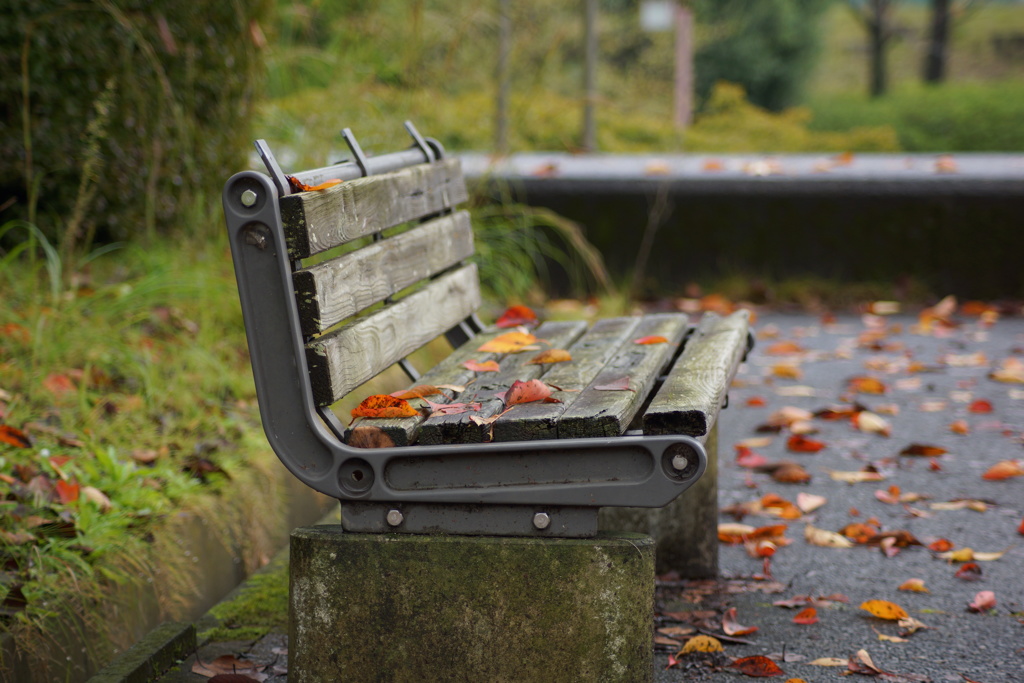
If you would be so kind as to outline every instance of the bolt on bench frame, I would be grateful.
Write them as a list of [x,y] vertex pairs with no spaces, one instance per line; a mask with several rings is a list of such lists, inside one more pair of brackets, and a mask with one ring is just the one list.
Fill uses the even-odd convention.
[[[603,506],[656,507],[665,506],[698,480],[707,467],[707,454],[700,440],[685,435],[627,436],[361,449],[344,444],[344,428],[329,407],[316,406],[292,274],[302,266],[289,255],[279,201],[293,191],[264,140],[255,143],[270,175],[252,171],[239,173],[228,179],[223,194],[224,209],[263,425],[269,442],[284,465],[307,486],[342,501],[343,526],[349,531],[558,536],[590,537],[597,533],[597,509]],[[294,174],[298,181],[311,186],[335,178],[348,181],[442,160],[445,152],[438,142],[422,138],[409,123],[405,124],[415,143],[409,150],[367,158],[348,129],[343,133],[355,160]],[[455,348],[466,342],[483,328],[472,314],[444,334]],[[416,373],[403,361],[402,366],[414,381]]]

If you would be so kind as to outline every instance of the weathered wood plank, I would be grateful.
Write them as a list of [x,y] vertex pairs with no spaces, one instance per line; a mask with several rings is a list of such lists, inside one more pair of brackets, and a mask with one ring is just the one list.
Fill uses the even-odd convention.
[[343,320],[417,282],[456,264],[473,254],[473,233],[468,212],[461,212],[435,219],[404,233],[374,243],[366,247],[294,273],[293,278],[303,332],[308,335],[322,332]]
[[[501,372],[480,376],[474,384],[456,398],[458,402],[478,402],[482,404],[479,411],[454,415],[429,417],[421,426],[417,438],[418,443],[425,444],[454,443],[479,443],[485,441],[490,428],[473,423],[469,416],[474,415],[484,418],[496,415],[504,409],[504,404],[495,394],[506,391],[516,380],[523,381],[540,378],[546,366],[527,364],[538,352],[523,352],[516,354],[509,354],[500,362]],[[544,323],[534,333],[538,338],[546,340],[551,348],[566,348],[583,335],[587,326],[584,321],[553,321]]]
[[748,341],[749,313],[741,310],[722,318],[710,313],[705,314],[697,330],[688,342],[665,382],[645,412],[643,421],[645,434],[684,434],[696,437],[706,436],[717,418],[729,386],[746,351]]
[[520,405],[496,421],[493,426],[493,437],[495,441],[527,440],[550,438],[557,438],[557,426],[559,418],[575,401],[625,342],[637,338],[634,331],[640,321],[640,317],[624,317],[598,320],[588,332],[568,349],[573,360],[553,365],[540,377],[547,383],[570,391],[556,391],[551,395],[562,403],[530,403]]
[[410,353],[446,331],[473,312],[481,304],[476,265],[471,264],[440,277],[416,292],[367,316],[322,336],[307,344],[306,354],[315,399],[318,405],[328,405]]
[[[683,314],[652,314],[644,317],[634,331],[634,338],[655,335],[666,337],[668,343],[638,345],[631,339],[622,344],[613,358],[565,412],[558,424],[558,438],[576,438],[621,435],[627,428],[656,382],[659,373],[674,354],[687,329],[687,316]],[[623,390],[607,391],[597,390],[593,387],[611,384],[626,377],[628,385],[633,391]]]
[[387,228],[436,213],[465,201],[468,195],[458,159],[453,157],[439,162],[414,166],[391,173],[348,181],[324,190],[287,195],[280,200],[281,215],[290,256],[294,259],[301,259]]
[[[455,350],[441,362],[423,375],[411,386],[422,385],[443,385],[466,386],[491,373],[479,373],[466,369],[462,364],[470,360],[475,360],[482,363],[490,360],[499,361],[506,355],[477,351],[478,347],[495,337],[509,330],[492,328],[483,331]],[[398,446],[412,445],[419,427],[426,418],[422,414],[416,417],[387,419],[372,419],[360,418],[353,423],[347,433],[359,427],[372,427],[380,429]],[[445,403],[452,402],[456,392],[443,388],[444,396],[430,396],[430,400],[436,403]]]

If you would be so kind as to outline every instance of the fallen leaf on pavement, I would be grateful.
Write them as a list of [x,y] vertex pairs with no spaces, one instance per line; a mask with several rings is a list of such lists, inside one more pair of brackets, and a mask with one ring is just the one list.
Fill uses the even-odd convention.
[[993,465],[982,475],[982,479],[992,481],[998,481],[1020,476],[1024,476],[1024,468],[1019,460],[1003,460]]
[[828,470],[831,479],[844,482],[851,484],[864,482],[881,481],[887,477],[876,471],[842,471]]
[[898,588],[898,590],[905,591],[927,593],[931,591],[926,587],[923,579],[917,578],[912,578],[903,582]]
[[986,612],[996,607],[996,600],[994,592],[990,591],[980,591],[975,595],[974,599],[968,606],[968,611],[977,613]]
[[909,456],[914,456],[933,457],[942,455],[948,452],[945,448],[932,445],[917,443],[912,443],[899,452],[900,455]]
[[968,411],[972,413],[986,414],[993,412],[993,406],[991,402],[985,399],[977,399],[968,406]]
[[795,463],[783,462],[771,472],[772,479],[781,483],[795,483],[800,484],[809,482],[812,476],[800,465]]
[[812,526],[811,524],[806,525],[804,534],[806,542],[810,544],[822,547],[843,548],[852,548],[854,545],[850,540],[839,534],[834,532]]
[[952,422],[949,426],[950,431],[956,434],[962,435],[966,435],[970,432],[970,428],[968,424],[965,420],[960,419]]
[[877,395],[884,394],[887,390],[886,384],[876,378],[867,376],[852,377],[847,382],[847,389],[853,392]]
[[711,636],[703,635],[697,635],[690,639],[677,654],[687,654],[695,652],[724,652],[722,644],[718,639]]
[[812,661],[808,662],[809,665],[831,667],[847,666],[848,662],[848,659],[837,658],[833,657],[825,657],[823,658],[819,658]]
[[968,547],[948,552],[936,554],[937,557],[948,560],[951,562],[993,561],[1000,559],[1004,555],[1006,551],[992,552],[977,552]]
[[813,607],[807,607],[794,616],[792,620],[794,624],[805,625],[812,625],[818,623],[819,620],[817,614],[817,610]]
[[826,443],[808,438],[799,434],[794,434],[789,437],[787,441],[787,449],[793,452],[810,453],[815,453],[825,448]]
[[755,655],[738,659],[726,667],[730,668],[734,668],[746,675],[752,677],[772,677],[785,675],[782,669],[772,660],[762,655]]
[[801,492],[797,494],[796,503],[797,507],[804,513],[810,513],[826,504],[828,498],[818,495]]
[[996,381],[1011,383],[1024,383],[1024,361],[1018,358],[1010,357],[1002,361],[1000,367],[989,374],[988,377]]
[[881,600],[870,600],[864,602],[860,605],[860,609],[867,611],[874,616],[884,619],[896,621],[907,618],[909,616],[903,608],[896,604],[889,601]]
[[737,611],[735,607],[731,607],[722,614],[722,629],[725,634],[732,636],[741,636],[750,634],[759,630],[758,626],[744,626],[739,624],[736,620],[736,613]]
[[853,426],[862,432],[878,434],[887,437],[891,435],[891,424],[876,414],[869,411],[862,411],[854,415],[851,419]]
[[967,581],[976,581],[981,579],[983,573],[981,567],[977,564],[973,562],[967,562],[960,566],[954,575],[957,578]]

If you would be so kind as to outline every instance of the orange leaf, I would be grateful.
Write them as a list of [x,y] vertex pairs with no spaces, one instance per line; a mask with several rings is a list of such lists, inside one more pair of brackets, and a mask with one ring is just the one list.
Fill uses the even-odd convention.
[[524,382],[517,379],[503,397],[506,406],[509,407],[519,404],[539,401],[552,402],[559,402],[555,399],[550,399],[551,389],[545,383],[537,379]]
[[875,394],[884,394],[887,389],[884,383],[876,378],[865,376],[851,378],[848,382],[848,390],[858,393]]
[[898,590],[904,591],[928,593],[929,592],[928,588],[924,585],[924,580],[919,578],[911,578],[902,583],[898,588]]
[[326,189],[342,183],[342,179],[330,179],[320,184],[313,186],[307,185],[298,180],[295,176],[286,175],[285,176],[289,183],[295,191],[300,192],[317,191]]
[[826,447],[826,444],[820,441],[810,439],[802,435],[791,435],[787,441],[787,448],[791,451],[796,452],[815,453]]
[[479,347],[478,350],[482,352],[505,353],[515,353],[523,350],[530,345],[538,341],[536,337],[532,334],[515,331],[500,335],[492,339]]
[[54,487],[59,499],[60,503],[67,504],[76,501],[79,497],[80,487],[78,483],[74,481],[70,481],[58,480]]
[[75,391],[75,385],[73,381],[68,375],[59,373],[54,373],[47,376],[42,382],[43,388],[55,395],[61,395]]
[[702,170],[706,172],[718,172],[724,170],[724,165],[722,161],[718,159],[710,158],[704,161],[702,165]]
[[896,604],[885,600],[870,600],[862,603],[860,608],[879,618],[895,621],[907,618],[909,615],[903,608]]
[[771,345],[763,352],[768,355],[790,355],[802,353],[805,349],[795,342],[791,341],[781,341]]
[[954,544],[946,538],[940,538],[927,546],[930,551],[937,552],[947,552],[953,548]]
[[31,442],[27,434],[17,428],[7,425],[0,425],[0,442],[21,448],[27,448],[31,447]]
[[950,423],[949,428],[951,432],[961,435],[967,435],[970,431],[968,423],[964,420],[960,419]]
[[772,660],[762,655],[755,655],[739,659],[726,666],[737,669],[742,673],[751,677],[766,677],[785,676],[784,671]]
[[802,370],[795,365],[782,363],[772,366],[771,371],[772,375],[784,379],[791,379],[798,380],[802,378]]
[[942,455],[948,452],[946,449],[936,446],[917,443],[912,443],[900,451],[900,455],[932,457]]
[[953,156],[946,154],[948,155],[942,155],[937,158],[935,162],[935,173],[956,173],[958,170],[958,166]]
[[634,344],[645,345],[668,343],[668,339],[663,336],[657,335],[651,335],[632,340]]
[[496,361],[490,360],[483,362],[479,362],[475,360],[470,360],[461,364],[469,370],[475,372],[498,372],[501,368]]
[[571,361],[572,359],[571,355],[568,351],[561,349],[547,349],[530,360],[527,364],[550,364]]
[[983,479],[992,481],[1003,480],[1019,476],[1024,476],[1024,470],[1019,461],[1013,460],[1005,460],[992,465],[982,476]]
[[794,616],[792,620],[794,624],[805,625],[811,625],[817,623],[819,621],[815,607],[807,607]]
[[985,399],[978,399],[969,404],[968,411],[972,413],[989,413],[993,412],[993,406],[991,402]]
[[746,404],[749,407],[762,407],[766,405],[766,402],[764,398],[759,396],[753,396],[747,399]]
[[413,417],[419,414],[406,400],[387,395],[372,395],[361,402],[358,407],[352,410],[351,414],[353,418],[361,417],[370,418],[392,418]]
[[847,525],[839,531],[842,535],[859,544],[865,544],[875,539],[878,533],[877,529],[867,524],[856,522]]
[[737,623],[736,616],[737,611],[735,607],[731,607],[725,611],[722,617],[722,630],[726,635],[735,636],[741,636],[751,634],[760,629],[756,626],[743,626]]
[[442,394],[441,388],[431,385],[419,385],[409,389],[392,393],[390,396],[400,399],[406,399],[423,398],[427,396]]
[[521,325],[532,326],[538,324],[538,318],[535,312],[527,306],[519,305],[510,307],[500,316],[495,325],[500,328],[504,328],[517,327]]
[[786,463],[772,471],[771,478],[779,483],[806,483],[811,480],[811,476],[801,465],[794,463]]

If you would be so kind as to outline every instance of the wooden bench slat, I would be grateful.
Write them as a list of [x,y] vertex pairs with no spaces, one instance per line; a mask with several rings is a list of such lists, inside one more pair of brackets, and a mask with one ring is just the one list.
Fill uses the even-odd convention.
[[329,405],[407,355],[450,329],[473,312],[481,303],[476,265],[470,264],[442,276],[406,297],[307,344],[306,353],[315,399],[318,405]]
[[644,414],[644,432],[648,434],[683,434],[695,437],[704,437],[709,433],[720,410],[729,386],[746,351],[748,342],[749,313],[742,309],[722,318],[712,313],[705,313],[697,330],[687,344],[681,356]]
[[[420,377],[412,386],[421,385],[445,385],[464,386],[485,375],[466,369],[462,364],[472,359],[482,363],[491,360],[498,361],[506,355],[477,351],[480,345],[509,330],[492,328],[483,331],[455,350],[440,363]],[[398,446],[410,445],[414,442],[416,433],[426,417],[421,414],[416,417],[387,419],[379,418],[372,419],[361,418],[352,423],[348,433],[360,427],[371,427],[381,429]],[[442,389],[444,396],[429,396],[430,400],[436,403],[450,402],[456,392],[446,389]]]
[[469,199],[458,158],[450,158],[431,164],[422,164],[391,173],[348,181],[327,189],[288,195],[280,199],[281,216],[291,259],[301,259],[399,224],[441,212]]
[[[621,435],[627,428],[653,387],[659,374],[675,353],[687,329],[687,316],[683,314],[652,314],[644,317],[634,331],[634,337],[622,344],[616,354],[565,412],[558,424],[558,438],[578,438]],[[598,390],[593,387],[611,384],[627,376],[631,390]],[[668,338],[668,343],[640,345],[634,343],[633,339],[654,335]]]
[[319,333],[366,308],[471,256],[473,252],[473,234],[468,212],[461,211],[429,221],[407,232],[379,241],[359,250],[296,272],[293,278],[304,335]]
[[[516,380],[523,381],[540,378],[546,366],[528,363],[538,352],[527,352],[509,354],[500,362],[501,370],[497,373],[486,373],[480,376],[474,384],[456,398],[458,402],[481,402],[480,410],[470,413],[429,417],[421,426],[417,436],[417,442],[423,444],[456,443],[476,443],[485,442],[490,427],[477,425],[469,418],[474,415],[483,418],[495,416],[504,409],[504,403],[494,395],[507,390]],[[551,321],[541,325],[534,333],[538,338],[547,340],[551,348],[566,348],[582,336],[588,325],[583,321]]]
[[622,317],[598,320],[588,332],[568,349],[572,357],[571,361],[551,365],[541,378],[547,383],[570,391],[556,391],[551,395],[562,403],[536,403],[521,404],[495,422],[493,428],[493,437],[495,441],[531,440],[557,437],[557,426],[559,418],[569,408],[625,342],[638,337],[634,332],[641,319],[637,317]]

